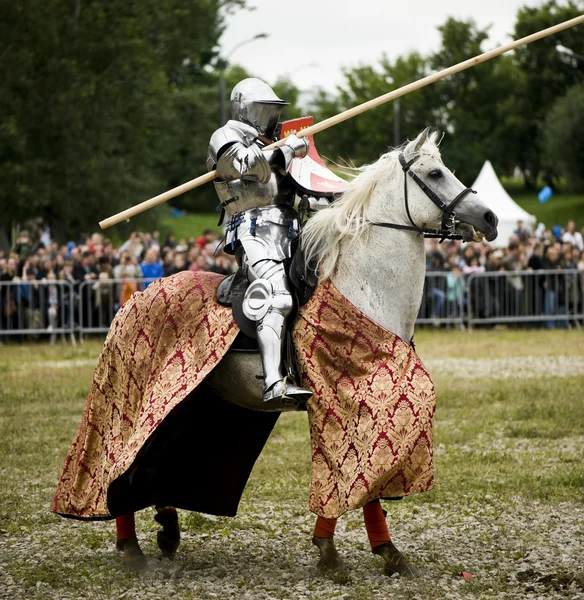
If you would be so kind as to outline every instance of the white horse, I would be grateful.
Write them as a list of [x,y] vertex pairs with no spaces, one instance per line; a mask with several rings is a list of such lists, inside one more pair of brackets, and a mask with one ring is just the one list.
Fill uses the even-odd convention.
[[[446,208],[456,201],[451,230],[466,241],[493,240],[497,234],[497,217],[475,194],[468,195],[469,190],[443,164],[437,144],[437,134],[427,129],[403,148],[386,153],[374,164],[363,167],[339,200],[309,219],[302,232],[302,246],[308,262],[316,263],[320,283],[330,278],[336,288],[355,306],[376,323],[407,341],[413,340],[415,322],[421,304],[426,270],[423,230],[440,230],[444,220],[444,211],[434,201],[442,201]],[[229,354],[211,375],[210,381],[225,399],[238,390],[236,403],[257,409],[262,387],[261,380],[255,376],[262,373],[259,355]],[[414,178],[419,178],[435,197],[432,201]],[[412,163],[405,171],[399,156],[407,164]]]
[[[438,236],[458,235],[465,240],[494,239],[497,234],[497,218],[487,205],[462,184],[442,162],[437,144],[437,135],[426,130],[404,147],[388,152],[373,164],[362,168],[341,198],[309,219],[302,233],[302,247],[307,259],[316,265],[320,283],[330,279],[336,289],[370,320],[409,343],[413,338],[415,322],[422,299],[425,275],[424,234],[433,233]],[[192,413],[183,413],[185,436],[189,436],[189,422],[201,414],[202,406],[199,394],[257,410],[262,397],[261,366],[259,355],[229,352],[195,391],[198,400],[189,403],[182,400]],[[173,556],[179,541],[178,523],[173,509],[163,509],[156,518],[164,526],[158,535],[159,546],[166,555]],[[416,571],[390,541],[374,553],[384,556],[386,573],[411,574]],[[318,538],[312,539],[321,551],[321,565],[332,567],[341,565],[332,539]],[[242,411],[240,429],[249,428],[247,435],[252,435],[250,430],[263,419],[269,435],[277,416]],[[145,560],[134,533],[121,547],[129,564],[143,564]],[[133,513],[118,518],[118,528],[125,519],[133,523]],[[234,450],[228,448],[224,455],[233,457]],[[243,443],[247,443],[244,430]]]

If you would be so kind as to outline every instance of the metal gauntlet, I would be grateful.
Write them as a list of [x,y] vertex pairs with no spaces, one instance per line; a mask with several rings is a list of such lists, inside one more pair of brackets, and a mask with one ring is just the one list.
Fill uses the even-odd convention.
[[308,138],[299,138],[291,133],[286,139],[285,144],[274,151],[270,162],[275,163],[282,167],[287,171],[294,157],[295,158],[302,158],[306,156],[308,152],[309,146]]

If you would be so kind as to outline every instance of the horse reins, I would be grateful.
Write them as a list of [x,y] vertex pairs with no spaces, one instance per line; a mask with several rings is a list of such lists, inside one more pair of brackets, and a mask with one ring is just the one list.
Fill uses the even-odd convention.
[[[435,238],[441,238],[441,242],[447,239],[452,239],[456,240],[463,239],[461,235],[455,233],[455,207],[470,193],[478,193],[471,188],[466,188],[459,193],[449,204],[444,203],[438,195],[426,185],[426,183],[415,173],[410,168],[419,156],[417,156],[406,162],[403,152],[399,154],[399,161],[402,167],[404,174],[404,197],[406,212],[411,225],[405,225],[383,222],[377,222],[367,221],[368,224],[381,227],[391,228],[402,230],[414,231],[418,233],[423,233],[424,237]],[[409,207],[407,182],[408,180],[408,174],[418,186],[433,203],[440,209],[443,214],[441,229],[434,229],[418,226],[414,221],[411,215]]]

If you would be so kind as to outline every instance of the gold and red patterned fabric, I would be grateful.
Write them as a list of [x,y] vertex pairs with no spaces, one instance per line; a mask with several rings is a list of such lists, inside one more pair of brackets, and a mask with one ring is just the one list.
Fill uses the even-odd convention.
[[310,510],[320,516],[333,519],[348,510],[359,508],[377,498],[393,498],[426,491],[433,487],[433,421],[435,410],[435,392],[431,378],[411,345],[372,321],[348,301],[331,282],[319,286],[310,300],[300,311],[293,333],[303,385],[316,393],[307,404],[312,448],[312,475],[309,504]]
[[231,310],[218,304],[215,299],[216,289],[223,277],[212,273],[197,274],[187,271],[153,283],[144,292],[135,294],[120,310],[115,318],[94,372],[92,384],[80,426],[67,457],[52,508],[55,513],[81,518],[110,518],[107,500],[109,486],[130,468],[145,443],[170,412],[198,386],[229,349],[239,330],[232,319]]
[[[107,518],[140,509],[154,502],[147,494],[154,488],[169,491],[162,503],[213,514],[233,515],[253,465],[276,420],[273,413],[254,413],[215,399],[212,403],[195,396],[194,403],[185,400],[227,353],[238,332],[230,310],[216,303],[216,288],[223,277],[209,273],[184,272],[151,284],[144,292],[134,294],[116,316],[95,369],[81,424],[68,454],[52,508],[58,514],[85,519]],[[312,448],[312,477],[309,507],[315,513],[330,519],[377,498],[402,496],[429,490],[433,484],[432,433],[435,398],[432,381],[411,346],[365,317],[328,282],[318,287],[310,302],[301,308],[293,332],[304,387],[316,391],[308,406]],[[159,478],[148,479],[140,488],[140,463],[149,473],[148,452],[163,429],[172,429],[182,417],[180,410],[190,405],[186,437],[198,441],[197,449],[175,450],[172,465],[165,459],[170,480],[158,486]]]

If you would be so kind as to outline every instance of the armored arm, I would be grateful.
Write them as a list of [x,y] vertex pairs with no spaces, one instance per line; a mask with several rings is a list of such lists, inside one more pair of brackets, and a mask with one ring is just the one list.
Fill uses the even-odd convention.
[[287,171],[293,158],[305,156],[308,150],[308,141],[292,135],[287,138],[284,146],[271,151],[263,152],[257,141],[257,132],[252,128],[244,124],[230,121],[227,125],[215,132],[210,141],[207,164],[209,170],[216,169],[218,179],[226,181],[241,179],[267,183],[271,176],[273,165]]
[[309,146],[308,138],[299,138],[293,134],[288,136],[287,136],[284,145],[271,152],[271,156],[269,158],[270,162],[282,168],[287,172],[293,158],[302,158],[306,156],[308,152]]

